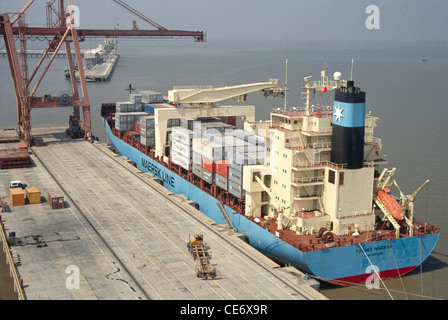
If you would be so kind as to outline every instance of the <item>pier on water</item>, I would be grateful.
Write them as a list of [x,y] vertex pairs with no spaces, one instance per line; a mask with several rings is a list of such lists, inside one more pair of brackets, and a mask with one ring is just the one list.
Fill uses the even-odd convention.
[[[45,50],[27,50],[27,56],[29,57],[36,58],[40,58],[44,54]],[[66,51],[64,50],[59,50],[56,54],[57,59],[58,58],[65,58],[66,56]],[[7,57],[7,53],[5,49],[1,49],[3,50],[0,50],[0,56],[3,57]],[[48,52],[46,56],[48,58],[50,58],[53,54],[53,52]],[[81,54],[83,58],[85,50],[85,49],[81,49]],[[72,55],[75,59],[75,53],[72,53]],[[20,54],[20,52],[18,49],[17,53]]]
[[[29,148],[32,167],[0,170],[0,197],[5,197],[9,205],[6,211],[2,213],[3,237],[16,257],[11,257],[11,265],[14,270],[20,299],[40,300],[47,299],[201,300],[313,300],[326,298],[315,289],[320,285],[292,267],[283,268],[248,245],[240,235],[226,225],[218,225],[200,212],[184,196],[172,194],[148,173],[143,173],[129,163],[127,159],[114,153],[104,144],[71,139],[65,133],[65,125],[59,126],[33,126],[33,136],[43,138],[43,145]],[[207,249],[212,255],[211,264],[216,270],[216,277],[212,279],[197,278],[196,263],[187,249],[187,240],[196,232],[203,233]],[[41,193],[41,203],[12,206],[8,198],[11,180],[20,180],[30,186],[37,186]],[[64,197],[64,208],[52,209],[47,195],[50,190],[60,190]],[[15,148],[15,144],[0,143],[0,149]],[[0,136],[6,132],[0,129]]]

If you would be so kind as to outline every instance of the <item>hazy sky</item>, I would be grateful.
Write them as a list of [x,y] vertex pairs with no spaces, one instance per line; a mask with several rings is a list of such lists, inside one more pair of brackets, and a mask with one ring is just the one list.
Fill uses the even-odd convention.
[[[372,43],[393,42],[437,42],[448,43],[448,0],[313,0],[179,0],[126,0],[127,3],[161,25],[169,29],[206,31],[208,41],[232,40],[238,41],[276,43],[295,45],[302,41],[335,42],[343,40],[355,43],[368,42]],[[111,0],[72,0],[72,4],[80,8],[80,28],[113,28],[118,22],[120,29],[131,28],[133,19],[137,20],[140,29],[153,29],[153,27],[131,14]],[[30,26],[45,26],[45,4],[48,0],[36,0],[27,13],[26,20]],[[379,10],[379,30],[370,30],[366,28],[366,21],[371,14],[366,14],[366,8],[370,5],[376,5]],[[0,13],[18,11],[26,4],[28,0],[0,0]]]

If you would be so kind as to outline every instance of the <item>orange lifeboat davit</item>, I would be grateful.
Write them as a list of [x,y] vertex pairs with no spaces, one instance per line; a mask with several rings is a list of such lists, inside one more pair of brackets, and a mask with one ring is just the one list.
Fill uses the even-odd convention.
[[384,188],[377,193],[377,195],[379,199],[384,205],[390,213],[397,221],[401,221],[404,220],[404,215],[403,210],[399,203],[397,201],[393,196],[388,188]]

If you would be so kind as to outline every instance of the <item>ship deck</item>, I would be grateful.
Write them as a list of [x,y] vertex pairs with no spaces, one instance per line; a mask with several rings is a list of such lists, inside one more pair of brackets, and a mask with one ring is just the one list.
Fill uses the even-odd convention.
[[[273,234],[278,234],[282,240],[303,252],[318,250],[324,250],[333,247],[337,247],[361,244],[376,241],[386,240],[391,240],[396,238],[395,230],[389,229],[379,229],[374,231],[362,232],[358,235],[348,234],[350,235],[338,235],[332,234],[332,240],[326,240],[325,237],[321,237],[316,234],[298,236],[294,231],[284,228],[279,231],[278,226],[275,219],[266,219],[263,217],[259,219],[259,224]],[[422,229],[423,224],[418,221],[414,221],[414,228],[417,230],[421,230],[421,234],[424,234],[430,231],[429,226],[426,231]],[[400,232],[400,238],[409,237],[404,227]],[[314,215],[311,211],[309,214]],[[305,215],[309,213],[302,213]]]
[[[142,173],[123,158],[113,153],[103,144],[71,139],[66,136],[64,125],[60,127],[33,127],[33,135],[43,137],[46,146],[30,148],[33,166],[29,168],[0,170],[0,195],[8,195],[9,181],[18,180],[40,188],[42,203],[11,207],[1,215],[7,234],[15,231],[17,244],[12,247],[20,258],[17,269],[23,281],[23,288],[27,299],[103,299],[234,300],[275,300],[326,299],[309,285],[316,285],[315,280],[304,280],[301,273],[292,268],[281,268],[244,242],[234,233],[212,221],[191,206],[184,198],[174,195],[162,187],[148,174]],[[202,232],[212,255],[211,263],[217,272],[216,278],[206,280],[196,277],[196,264],[187,249],[186,242],[194,232]],[[60,190],[64,193],[65,204],[63,209],[51,209],[46,196],[49,190]],[[76,275],[73,270],[79,270],[79,288],[69,286],[76,284]]]

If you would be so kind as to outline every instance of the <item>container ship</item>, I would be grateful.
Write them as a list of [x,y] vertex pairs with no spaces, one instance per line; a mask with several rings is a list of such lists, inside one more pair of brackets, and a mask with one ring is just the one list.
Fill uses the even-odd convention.
[[[320,80],[312,81],[310,76],[305,78],[302,95],[304,106],[291,108],[285,108],[273,108],[268,121],[255,121],[255,106],[241,103],[251,91],[270,96],[285,96],[288,89],[278,87],[278,80],[216,88],[208,86],[175,87],[165,96],[159,92],[145,91],[129,94],[128,101],[102,104],[101,114],[107,134],[117,152],[131,160],[133,164],[143,172],[149,172],[166,188],[175,194],[183,194],[203,213],[216,222],[245,235],[249,244],[281,265],[293,266],[317,279],[343,286],[366,282],[374,278],[383,280],[402,276],[420,265],[432,252],[439,238],[439,228],[414,218],[414,204],[418,193],[429,182],[426,181],[410,195],[404,195],[393,177],[396,169],[382,168],[388,163],[383,158],[381,139],[374,136],[374,129],[379,123],[379,118],[365,112],[365,93],[350,80],[342,80],[339,71],[330,78],[324,68],[321,73]],[[312,105],[316,92],[334,95],[334,104],[327,106]],[[232,105],[217,105],[230,97],[239,103]]]

